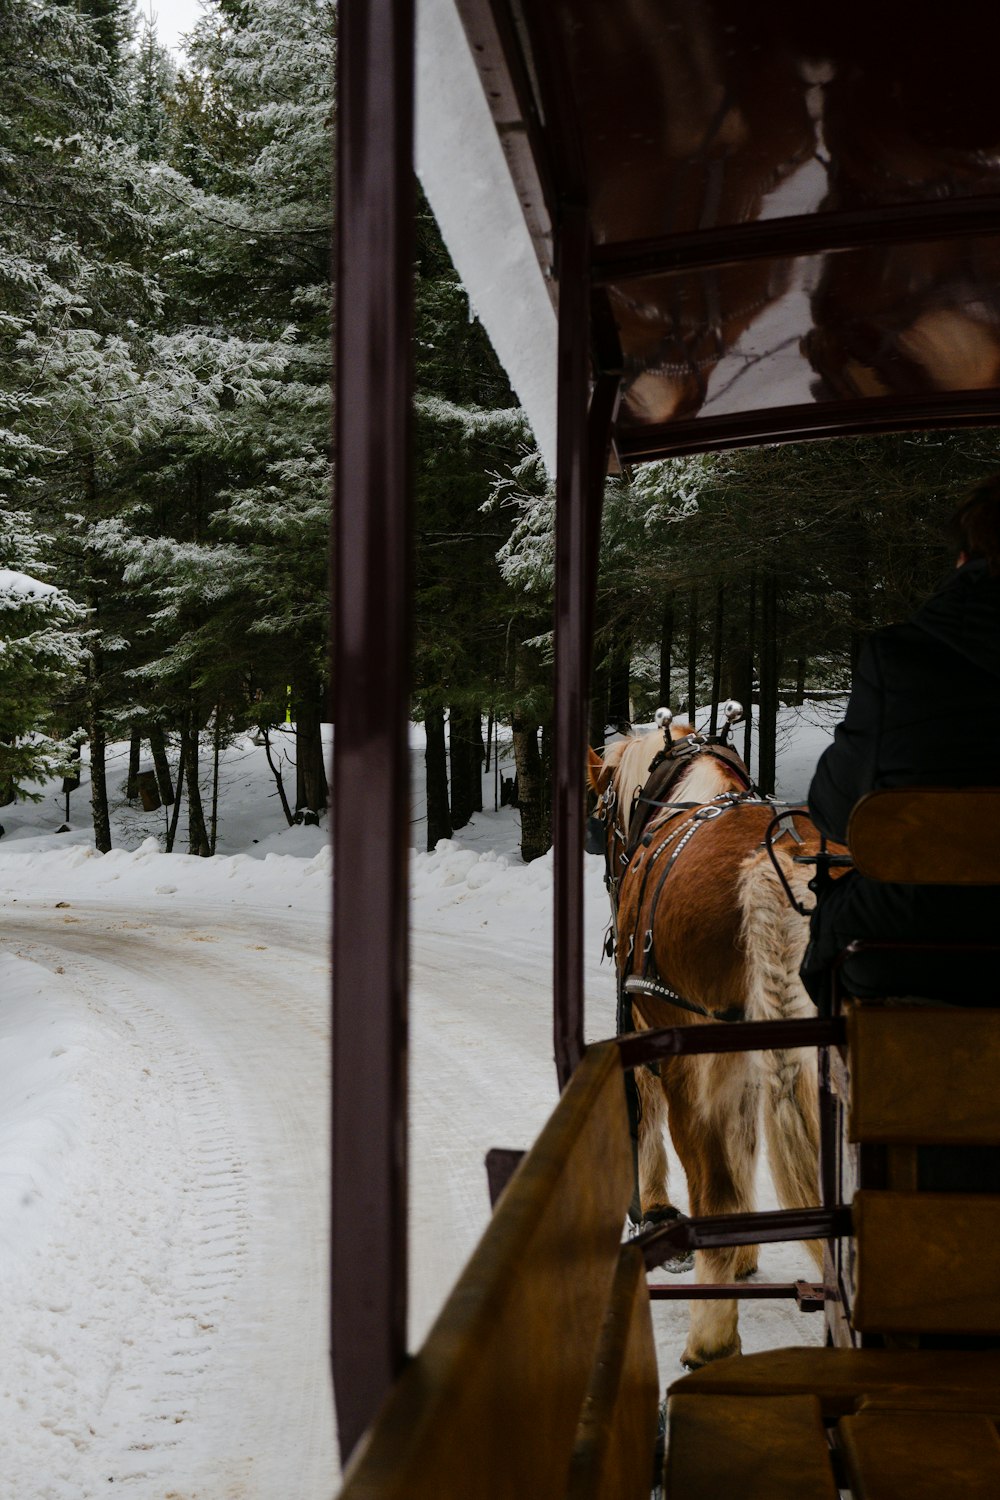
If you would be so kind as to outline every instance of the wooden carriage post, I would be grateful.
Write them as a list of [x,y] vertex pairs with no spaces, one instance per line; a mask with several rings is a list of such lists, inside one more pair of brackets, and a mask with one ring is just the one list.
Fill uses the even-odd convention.
[[337,149],[336,488],[333,542],[334,887],[333,950],[331,1349],[341,1456],[347,1459],[401,1370],[406,1355],[406,1103],[407,1075],[408,657],[410,521],[409,444],[413,202],[413,0],[343,0],[338,9],[338,145]]

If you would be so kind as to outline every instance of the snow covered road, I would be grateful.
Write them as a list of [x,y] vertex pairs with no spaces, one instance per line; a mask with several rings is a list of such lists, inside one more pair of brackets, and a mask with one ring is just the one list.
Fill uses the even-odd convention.
[[[242,746],[232,772],[250,788],[228,821],[229,852],[210,860],[161,853],[150,820],[123,806],[113,852],[95,855],[87,827],[60,835],[61,798],[5,810],[0,875],[0,1500],[85,1500],[122,1491],[136,1500],[332,1500],[338,1476],[327,1348],[329,1045],[328,922],[331,858],[323,829],[263,829],[256,817],[268,774]],[[476,818],[457,840],[411,858],[410,1188],[410,1347],[419,1345],[490,1217],[484,1156],[490,1146],[528,1147],[557,1101],[551,1032],[552,857],[524,866],[517,855],[517,817],[508,809]],[[607,910],[600,860],[587,860],[587,1040],[608,1036],[614,1029],[614,976],[600,957]],[[747,1303],[740,1319],[746,1350],[821,1340],[822,1320],[782,1303]],[[674,1377],[686,1331],[686,1302],[653,1307],[662,1382]],[[810,1260],[794,1245],[763,1250],[763,1279],[812,1278]],[[773,1187],[762,1162],[758,1206],[774,1206]],[[672,1164],[674,1200],[684,1206],[683,1175]]]
[[108,1492],[109,1480],[135,1496],[319,1500],[334,1492],[335,1461],[326,1313],[328,1050],[328,981],[322,919],[294,920],[249,909],[226,913],[171,909],[146,920],[136,910],[75,901],[67,908],[20,906],[5,917],[0,945],[5,998],[31,1017],[34,1036],[43,1011],[45,1046],[30,1073],[4,1079],[20,1106],[4,1113],[4,1158],[11,1160],[11,1131],[21,1134],[23,1174],[3,1177],[4,1345],[0,1450],[6,1492],[32,1500],[80,1500]]

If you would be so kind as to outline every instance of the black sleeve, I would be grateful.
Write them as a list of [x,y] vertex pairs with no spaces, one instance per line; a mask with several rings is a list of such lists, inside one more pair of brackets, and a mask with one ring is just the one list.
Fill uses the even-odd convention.
[[809,812],[820,831],[838,842],[846,842],[847,822],[855,803],[875,786],[882,723],[884,695],[875,640],[871,637],[863,647],[853,681],[851,694],[844,720],[836,729],[833,742],[820,759],[808,793]]

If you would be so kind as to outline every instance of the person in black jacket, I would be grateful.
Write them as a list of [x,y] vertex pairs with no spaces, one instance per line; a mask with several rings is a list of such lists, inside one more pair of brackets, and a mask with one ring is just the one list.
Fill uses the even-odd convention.
[[[976,490],[955,515],[953,527],[959,549],[955,572],[909,622],[875,631],[862,649],[844,721],[820,760],[809,791],[809,810],[818,828],[831,839],[845,843],[849,816],[855,803],[871,790],[912,785],[960,787],[1000,785],[1000,479],[999,475]],[[1000,891],[991,887],[906,886],[871,882],[852,871],[827,886],[812,918],[810,943],[802,967],[802,979],[817,1004],[825,1005],[830,964],[853,939],[959,943],[999,942]],[[913,995],[972,1004],[1000,1004],[1000,967],[995,958],[925,954],[858,954],[843,969],[844,988],[861,997]]]

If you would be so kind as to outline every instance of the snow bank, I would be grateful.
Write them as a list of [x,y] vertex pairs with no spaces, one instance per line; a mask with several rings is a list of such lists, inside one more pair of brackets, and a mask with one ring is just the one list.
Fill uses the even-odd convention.
[[[87,844],[73,843],[62,849],[33,849],[23,853],[25,840],[10,853],[0,845],[0,897],[16,904],[26,891],[55,899],[119,899],[146,904],[151,910],[169,900],[184,905],[277,905],[320,912],[329,908],[332,859],[330,848],[324,841],[313,855],[268,851],[261,858],[242,854],[205,859],[182,854],[162,855],[157,839],[150,837],[136,850],[114,849],[102,856]],[[308,848],[314,839],[302,840]],[[309,834],[315,830],[293,830]]]
[[[487,848],[480,853],[455,840],[441,840],[432,853],[413,855],[411,867],[411,908],[414,925],[457,933],[479,933],[517,944],[551,942],[553,887],[553,858],[551,853],[529,864]],[[607,902],[603,886],[603,859],[586,855],[585,881],[589,900]]]

